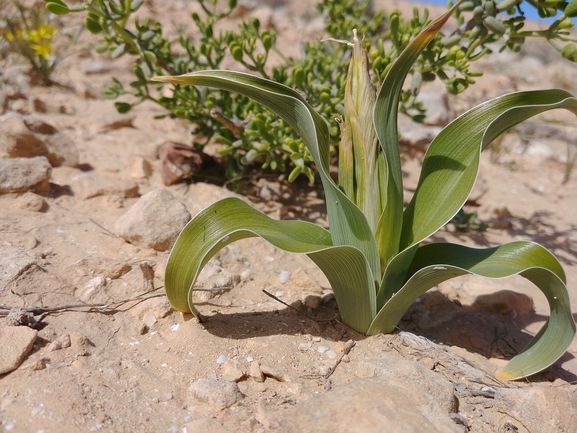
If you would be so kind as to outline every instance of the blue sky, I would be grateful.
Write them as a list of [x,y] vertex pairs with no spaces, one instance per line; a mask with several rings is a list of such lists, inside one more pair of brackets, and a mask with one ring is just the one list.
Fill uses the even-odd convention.
[[[548,22],[554,21],[554,18],[544,20],[539,17],[536,9],[535,9],[529,5],[526,5],[521,7],[527,18],[527,19],[538,20]],[[447,4],[447,0],[414,0],[423,3],[427,3],[445,5]]]

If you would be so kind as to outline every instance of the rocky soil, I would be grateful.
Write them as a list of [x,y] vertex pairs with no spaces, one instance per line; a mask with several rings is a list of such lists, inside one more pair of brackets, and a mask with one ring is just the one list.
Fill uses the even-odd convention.
[[[307,257],[285,254],[256,238],[228,246],[206,267],[198,283],[200,288],[222,288],[216,292],[200,292],[200,310],[209,319],[201,325],[192,316],[173,311],[163,293],[163,274],[170,247],[184,223],[208,204],[236,193],[202,181],[164,186],[156,148],[167,140],[189,144],[191,126],[172,119],[152,120],[162,110],[146,103],[121,116],[100,95],[112,75],[129,80],[127,61],[114,62],[87,49],[69,58],[55,74],[60,85],[47,88],[35,85],[22,64],[3,69],[0,96],[0,431],[29,432],[330,432],[572,432],[577,424],[577,342],[549,370],[523,381],[502,383],[492,373],[519,351],[542,326],[549,314],[545,297],[520,277],[496,281],[470,277],[450,281],[424,295],[407,313],[395,334],[364,338],[334,320],[337,310],[328,283]],[[573,310],[577,312],[577,173],[562,185],[568,146],[575,151],[577,121],[566,113],[555,111],[516,128],[484,155],[479,182],[467,209],[490,226],[485,232],[459,232],[450,224],[433,238],[483,247],[518,239],[535,240],[555,253],[566,269]],[[449,98],[439,86],[424,88],[422,98],[431,110],[427,126],[416,126],[402,119],[407,197],[416,183],[424,149],[441,125],[480,101],[507,91],[555,86],[576,92],[575,69],[544,44],[533,44],[522,54],[503,53],[474,64],[486,74],[466,95]],[[241,186],[242,198],[275,218],[300,218],[326,225],[323,202],[316,187],[300,181],[288,185],[282,178],[251,179]],[[303,38],[318,37],[322,26],[309,2],[293,1],[262,2],[243,12],[276,27],[288,52]],[[158,15],[166,24],[185,22],[194,2],[150,2],[144,12]],[[376,1],[377,7],[412,9],[412,4]],[[85,34],[85,46],[96,42]]]

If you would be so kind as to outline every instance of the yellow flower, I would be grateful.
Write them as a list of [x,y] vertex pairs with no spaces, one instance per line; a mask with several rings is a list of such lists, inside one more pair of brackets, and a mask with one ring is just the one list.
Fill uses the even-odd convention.
[[41,24],[38,28],[29,32],[28,37],[30,41],[35,42],[39,42],[42,40],[50,40],[59,30],[50,24]]
[[37,56],[42,57],[46,60],[48,60],[51,53],[52,52],[51,47],[51,42],[47,40],[42,40],[38,42],[39,43],[29,45],[31,49],[32,48]]
[[24,32],[21,30],[17,30],[15,34],[13,32],[9,31],[5,34],[5,38],[8,42],[12,42],[16,40],[23,40],[24,38]]

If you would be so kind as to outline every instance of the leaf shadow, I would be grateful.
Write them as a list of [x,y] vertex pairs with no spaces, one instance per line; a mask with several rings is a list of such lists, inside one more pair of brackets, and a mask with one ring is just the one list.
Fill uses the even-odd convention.
[[[300,301],[296,301],[291,304],[291,308],[280,305],[278,310],[235,312],[228,313],[226,308],[223,313],[219,310],[223,307],[210,303],[204,303],[205,307],[212,307],[211,315],[203,314],[201,324],[206,331],[217,337],[238,340],[248,339],[278,335],[304,335],[319,336],[335,341],[351,338],[361,340],[366,337],[334,319],[338,312],[334,301],[323,305],[311,312],[298,312],[294,310],[302,308]],[[204,305],[199,302],[198,306]]]
[[[500,302],[502,291],[479,296],[471,306],[461,305],[459,301],[450,299],[439,291],[433,290],[421,296],[420,301],[412,305],[403,317],[399,325],[400,330],[412,332],[444,345],[460,347],[488,358],[510,359],[521,351],[534,337],[525,330],[532,323],[547,321],[548,317],[529,311],[518,313],[510,306]],[[577,381],[577,374],[564,368],[563,364],[576,357],[570,353],[566,353],[544,373],[532,376],[529,380],[534,381],[548,380],[547,373],[571,383]],[[518,293],[518,303],[531,306],[532,300],[529,296]]]

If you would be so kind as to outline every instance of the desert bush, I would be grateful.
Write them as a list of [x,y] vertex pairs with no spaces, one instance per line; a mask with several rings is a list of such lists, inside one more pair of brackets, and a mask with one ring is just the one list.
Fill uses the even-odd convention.
[[[268,78],[298,90],[324,119],[330,121],[344,112],[342,104],[346,79],[346,70],[351,54],[350,46],[332,41],[347,39],[354,27],[362,37],[371,61],[371,80],[378,86],[395,60],[412,39],[429,23],[428,12],[415,9],[412,17],[404,19],[396,10],[389,14],[373,10],[371,2],[354,0],[320,0],[316,7],[325,19],[326,40],[303,41],[303,58],[287,58],[276,48],[276,33],[274,29],[265,29],[257,19],[241,22],[235,31],[219,31],[219,23],[229,18],[236,5],[237,1],[198,0],[202,13],[192,13],[191,18],[198,36],[194,39],[181,28],[176,43],[170,40],[159,22],[151,18],[139,19],[133,15],[143,5],[143,0],[86,0],[80,5],[67,6],[62,0],[45,0],[50,11],[59,15],[79,11],[85,14],[85,25],[91,32],[103,35],[96,51],[109,53],[113,59],[127,54],[134,57],[133,70],[134,80],[127,85],[116,78],[104,94],[109,99],[121,99],[114,104],[121,113],[144,101],[151,101],[165,108],[171,116],[184,119],[194,124],[193,145],[201,150],[212,138],[225,145],[220,154],[228,156],[229,178],[253,163],[277,171],[291,170],[288,177],[291,181],[303,172],[312,183],[315,174],[310,165],[314,159],[303,142],[286,122],[244,96],[233,98],[219,89],[205,89],[201,91],[185,86],[176,86],[170,96],[163,95],[150,80],[153,75],[177,75],[204,69],[218,69],[227,55],[237,62],[237,69],[249,71],[264,78]],[[455,11],[458,29],[449,35],[437,34],[410,69],[411,87],[402,91],[399,103],[401,112],[410,116],[416,121],[423,121],[425,114],[416,97],[423,81],[442,79],[450,93],[457,94],[468,88],[481,73],[469,69],[471,63],[490,52],[492,44],[500,42],[503,49],[518,50],[526,37],[533,36],[545,37],[569,59],[577,60],[570,45],[563,47],[561,42],[572,40],[565,30],[571,22],[564,19],[551,25],[548,31],[539,33],[524,30],[525,21],[518,6],[538,7],[543,14],[550,14],[552,8],[565,8],[566,2],[523,2],[519,0],[490,1],[472,0],[463,3]],[[335,124],[329,129],[332,147],[338,145],[339,130]],[[272,65],[269,60],[271,51],[279,54],[284,61],[279,65]]]
[[392,332],[405,312],[416,299],[438,283],[470,273],[497,279],[518,274],[532,282],[545,294],[551,309],[550,318],[532,341],[497,374],[502,379],[517,379],[540,371],[558,359],[572,342],[576,329],[570,306],[564,271],[555,257],[540,245],[527,241],[519,241],[492,248],[476,249],[449,243],[422,243],[456,215],[471,193],[479,168],[481,151],[508,129],[537,114],[554,109],[565,109],[577,114],[577,99],[564,90],[551,90],[516,92],[493,99],[471,109],[449,124],[432,142],[425,155],[418,185],[410,202],[405,209],[397,124],[403,83],[414,64],[453,12],[454,8],[414,37],[389,68],[378,91],[374,88],[369,71],[369,54],[354,32],[351,63],[345,81],[343,115],[338,118],[340,133],[338,183],[334,182],[329,173],[329,162],[331,135],[327,122],[301,94],[286,85],[245,73],[226,71],[201,71],[174,77],[158,77],[153,80],[179,85],[209,86],[244,95],[274,111],[286,121],[302,139],[315,163],[325,194],[330,231],[303,221],[273,220],[237,198],[224,199],[204,209],[184,228],[170,254],[165,273],[165,289],[171,304],[177,309],[201,317],[194,303],[194,284],[201,270],[216,253],[230,243],[245,238],[259,236],[277,247],[289,252],[307,254],[325,274],[333,289],[343,323],[364,335]]

